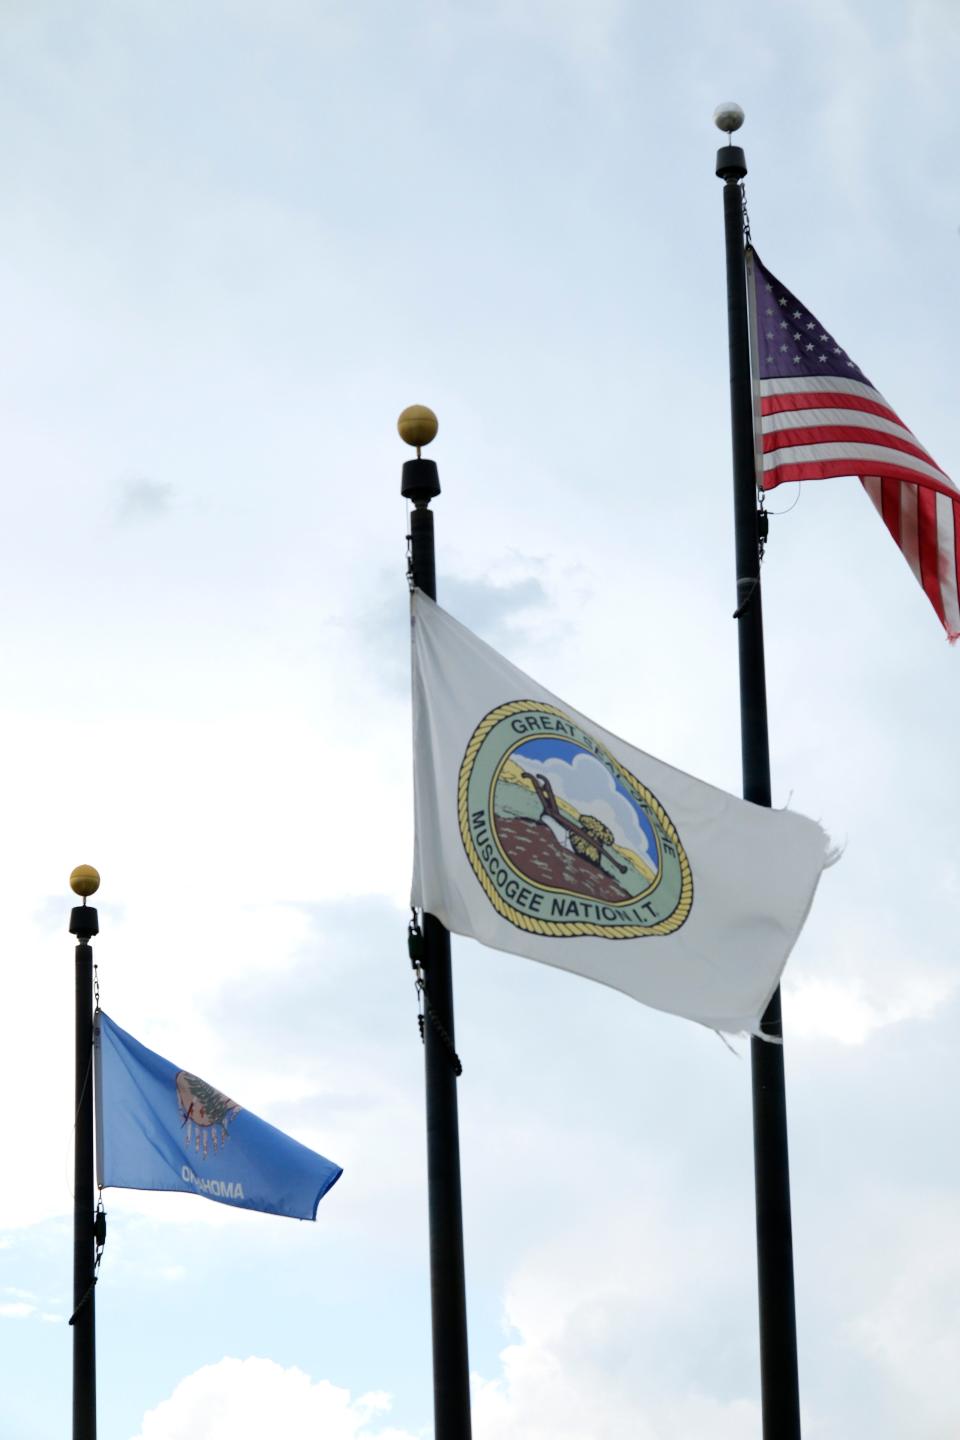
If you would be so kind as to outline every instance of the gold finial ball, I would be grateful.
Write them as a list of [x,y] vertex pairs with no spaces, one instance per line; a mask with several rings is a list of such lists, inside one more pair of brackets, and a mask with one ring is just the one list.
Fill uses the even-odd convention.
[[438,420],[434,412],[426,406],[413,405],[404,409],[398,419],[397,426],[400,436],[408,445],[419,448],[428,444],[435,438],[438,431]]
[[80,865],[71,872],[70,879],[70,886],[74,893],[85,898],[92,895],[98,890],[100,883],[100,875],[94,867],[87,865]]

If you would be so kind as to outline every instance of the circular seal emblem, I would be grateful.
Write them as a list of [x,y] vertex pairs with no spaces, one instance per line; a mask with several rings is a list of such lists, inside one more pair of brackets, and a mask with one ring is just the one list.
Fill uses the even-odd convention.
[[667,935],[681,927],[694,903],[691,868],[676,829],[658,799],[601,744],[557,707],[530,700],[518,700],[499,706],[485,717],[469,741],[460,770],[458,800],[460,834],[474,873],[497,912],[522,930],[555,937],[590,936],[620,939]]
[[187,1150],[191,1146],[206,1159],[212,1143],[214,1153],[223,1148],[229,1138],[229,1124],[240,1112],[241,1107],[229,1097],[190,1072],[178,1071],[175,1081],[177,1097]]

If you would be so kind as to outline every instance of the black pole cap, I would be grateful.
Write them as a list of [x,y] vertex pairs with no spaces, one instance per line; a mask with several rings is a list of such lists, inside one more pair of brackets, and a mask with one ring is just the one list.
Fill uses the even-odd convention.
[[716,173],[719,178],[739,180],[744,178],[748,174],[744,151],[740,146],[728,145],[717,150]]
[[417,506],[428,505],[431,499],[435,498],[441,491],[437,463],[427,459],[417,458],[404,462],[402,469],[401,493],[404,498],[411,500]]
[[84,905],[72,908],[71,912],[69,929],[70,933],[76,936],[82,944],[99,934],[98,915],[95,907]]

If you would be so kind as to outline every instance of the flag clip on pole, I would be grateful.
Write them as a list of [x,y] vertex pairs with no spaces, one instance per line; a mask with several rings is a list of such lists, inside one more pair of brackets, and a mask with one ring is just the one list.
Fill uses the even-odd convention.
[[[470,1440],[471,1428],[457,1094],[457,1078],[450,941],[448,930],[432,914],[424,914],[418,957],[423,977],[423,1001],[428,1020],[424,1027],[429,1229],[435,1440]],[[429,503],[441,492],[436,462],[421,457],[421,448],[436,438],[438,419],[426,406],[409,406],[398,419],[398,430],[403,440],[416,449],[416,457],[403,464],[401,494],[412,503],[408,539],[410,584],[436,600],[436,579],[433,516]]]
[[92,866],[80,865],[70,875],[70,887],[83,901],[71,910],[69,930],[77,939],[75,950],[75,1084],[73,1310],[70,1322],[73,1330],[72,1440],[96,1440],[95,1267],[102,1226],[94,1204],[93,1000],[93,953],[90,942],[99,932],[97,910],[86,902],[99,888],[100,876]]
[[[723,181],[734,495],[742,766],[744,799],[770,807],[771,793],[760,572],[761,536],[756,477],[752,379],[746,271],[743,179],[748,173],[743,149],[728,142],[717,151],[716,174]],[[763,1440],[800,1440],[800,1417],[783,1044],[753,1038],[751,1049]],[[778,986],[763,1017],[760,1028],[775,1041],[782,1041],[781,1002]],[[730,137],[743,123],[744,113],[740,106],[730,103],[716,107],[714,123]]]

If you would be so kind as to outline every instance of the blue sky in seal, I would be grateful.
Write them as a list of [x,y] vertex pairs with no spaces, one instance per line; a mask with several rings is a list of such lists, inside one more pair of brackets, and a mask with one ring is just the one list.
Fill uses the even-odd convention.
[[[510,758],[528,760],[532,762],[556,759],[570,765],[577,756],[592,753],[576,742],[557,736],[541,736],[527,739],[510,752]],[[650,855],[656,856],[658,852],[657,839],[649,820],[636,798],[623,783],[619,776],[602,767],[605,775],[609,775],[617,792],[630,806],[642,831],[647,837]],[[597,765],[601,767],[601,762],[596,760]]]

